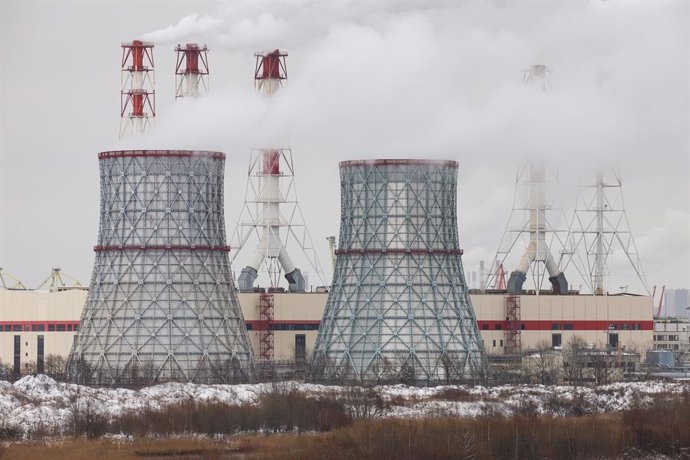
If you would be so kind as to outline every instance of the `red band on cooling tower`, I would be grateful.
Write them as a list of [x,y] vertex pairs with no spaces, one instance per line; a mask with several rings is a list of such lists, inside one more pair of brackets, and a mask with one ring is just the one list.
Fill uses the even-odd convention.
[[94,252],[115,251],[138,250],[168,250],[191,251],[219,251],[228,252],[231,250],[230,246],[94,246]]
[[221,152],[203,151],[177,150],[128,150],[126,151],[112,151],[102,152],[97,155],[99,159],[119,158],[128,157],[198,157],[216,159],[221,160],[225,160],[225,154]]
[[458,169],[458,162],[450,160],[447,161],[443,160],[432,160],[410,159],[379,159],[377,160],[357,160],[343,161],[339,163],[341,168],[365,166],[378,166],[401,165],[411,165],[434,166],[448,167]]
[[364,254],[433,254],[456,255],[463,255],[464,251],[462,249],[456,250],[434,250],[412,249],[351,249],[349,250],[336,250],[334,254],[339,255]]

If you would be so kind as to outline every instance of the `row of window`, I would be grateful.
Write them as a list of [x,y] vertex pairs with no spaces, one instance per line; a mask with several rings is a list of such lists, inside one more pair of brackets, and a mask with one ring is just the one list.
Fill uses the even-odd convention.
[[[608,324],[608,330],[641,330],[641,326],[640,323],[619,323],[617,324]],[[569,331],[574,329],[573,323],[551,323],[551,330],[564,330]],[[503,330],[504,326],[500,323],[494,323],[494,330]],[[481,326],[481,330],[490,330],[490,324],[484,322]],[[526,326],[525,323],[520,323],[520,330],[526,330]],[[542,327],[537,327],[532,329],[542,330]]]
[[[317,331],[319,328],[319,324],[311,324],[295,323],[290,324],[270,324],[270,330],[277,331]],[[254,330],[254,324],[248,322],[246,325],[247,330],[251,331]]]
[[0,332],[42,332],[46,331],[51,332],[74,332],[79,330],[79,323],[61,323],[57,324],[10,324],[0,325]]
[[674,350],[678,350],[680,349],[679,344],[656,344],[656,349],[663,349]]
[[679,335],[654,335],[653,341],[679,341]]
[[[46,331],[51,332],[75,332],[79,330],[79,323],[61,323],[57,324],[51,323],[46,324],[10,324],[0,325],[0,332],[42,332]],[[269,329],[276,331],[315,331],[319,329],[319,324],[310,323],[306,324],[302,323],[294,323],[290,324],[272,324]],[[247,330],[253,330],[253,323],[246,323]]]

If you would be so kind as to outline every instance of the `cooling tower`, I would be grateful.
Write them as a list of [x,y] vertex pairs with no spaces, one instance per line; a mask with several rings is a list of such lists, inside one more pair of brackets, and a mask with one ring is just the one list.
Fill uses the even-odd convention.
[[215,152],[146,150],[104,152],[99,154],[101,191],[100,224],[95,264],[88,297],[81,318],[80,329],[75,337],[68,364],[70,380],[91,384],[144,383],[171,381],[212,383],[242,381],[251,379],[253,356],[230,270],[225,239],[223,204],[224,153]]
[[470,300],[462,266],[458,239],[456,209],[457,163],[451,161],[393,160],[349,161],[340,163],[341,189],[341,230],[333,281],[313,354],[312,379],[323,383],[385,383],[400,382],[419,385],[429,385],[483,379],[486,366],[483,344]]

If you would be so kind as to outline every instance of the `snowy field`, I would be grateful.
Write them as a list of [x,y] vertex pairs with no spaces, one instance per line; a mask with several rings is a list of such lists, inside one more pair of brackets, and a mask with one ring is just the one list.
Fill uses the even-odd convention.
[[[476,416],[484,414],[543,413],[566,416],[568,407],[575,401],[588,412],[608,412],[624,410],[636,399],[643,404],[650,402],[656,395],[679,395],[684,392],[690,392],[690,383],[647,382],[617,383],[595,388],[576,388],[566,386],[510,385],[492,387],[472,386],[442,386],[430,388],[418,388],[399,385],[375,387],[375,391],[382,397],[385,405],[378,417],[465,416]],[[221,402],[231,404],[257,404],[260,394],[274,389],[271,384],[210,385],[169,383],[148,387],[137,391],[118,388],[95,388],[58,382],[44,375],[25,377],[13,384],[0,380],[0,427],[16,429],[29,436],[32,432],[68,432],[73,406],[88,403],[94,410],[110,418],[148,408],[155,410],[169,405],[191,400],[199,402]],[[325,386],[296,382],[279,383],[281,389],[296,389],[311,397],[343,397],[348,390],[342,387]]]

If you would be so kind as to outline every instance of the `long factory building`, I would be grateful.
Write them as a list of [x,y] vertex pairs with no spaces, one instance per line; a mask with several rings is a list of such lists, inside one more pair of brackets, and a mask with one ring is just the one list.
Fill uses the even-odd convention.
[[[625,295],[556,295],[528,293],[514,297],[500,292],[471,294],[471,300],[487,354],[497,355],[529,350],[545,344],[554,347],[564,347],[573,336],[581,336],[588,344],[641,351],[652,347],[654,328],[652,301],[649,296]],[[26,369],[50,355],[57,355],[67,359],[88,293],[83,287],[49,291],[13,290],[0,289],[0,362],[9,367],[10,372],[16,368]],[[262,300],[260,293],[237,293],[256,358],[260,356],[261,335],[272,330],[272,355],[277,362],[305,358],[312,352],[328,295],[326,292],[298,293],[277,292],[263,298],[273,304],[273,320],[269,323],[260,320],[259,307]]]

